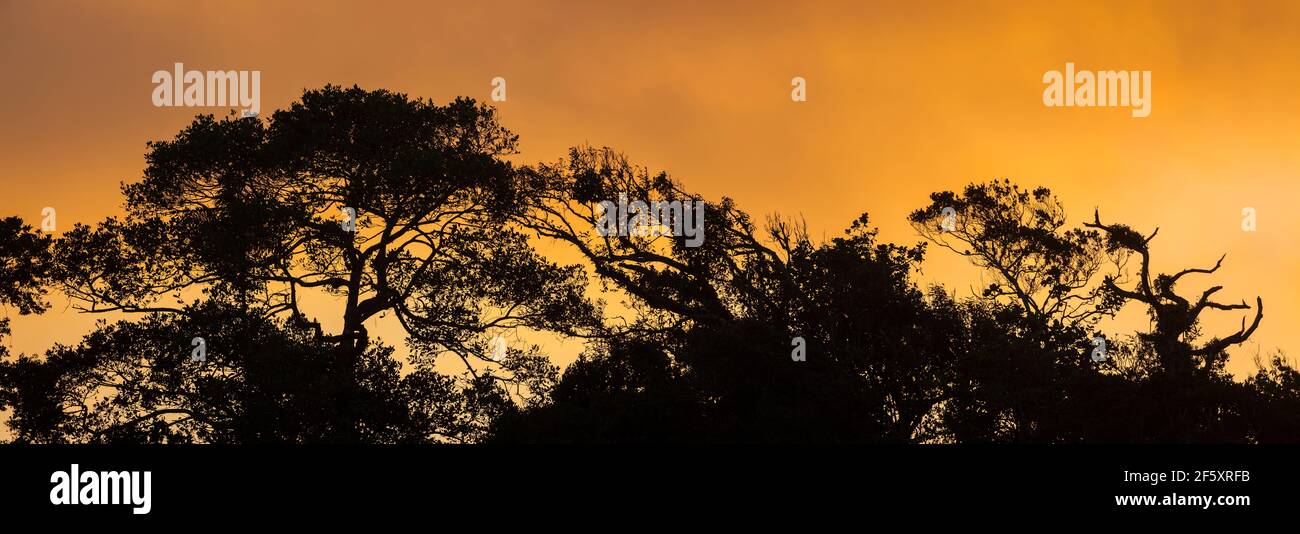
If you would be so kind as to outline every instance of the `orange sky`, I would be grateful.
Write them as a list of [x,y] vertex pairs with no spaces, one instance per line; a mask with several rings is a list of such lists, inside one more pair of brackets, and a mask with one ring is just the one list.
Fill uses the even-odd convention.
[[[1300,31],[1300,4],[1292,2],[1033,3],[579,2],[353,2],[123,3],[0,1],[0,216],[19,215],[38,225],[43,206],[56,207],[60,229],[120,212],[119,182],[139,179],[146,140],[170,138],[197,113],[225,110],[152,107],[150,74],[178,62],[199,70],[260,70],[263,114],[284,106],[306,89],[333,83],[394,90],[445,101],[461,94],[487,100],[494,75],[507,78],[508,101],[498,105],[505,125],[521,135],[521,162],[552,161],[574,144],[610,145],[653,169],[666,169],[705,197],[731,196],[750,213],[803,215],[815,236],[835,236],[860,212],[869,211],[886,240],[907,243],[919,240],[904,218],[932,192],[999,177],[1052,188],[1062,197],[1075,224],[1100,206],[1104,220],[1161,229],[1153,245],[1156,269],[1208,266],[1224,251],[1229,255],[1216,281],[1226,302],[1263,296],[1267,313],[1259,331],[1228,365],[1238,374],[1251,370],[1250,354],[1300,347],[1294,325],[1300,317],[1300,253],[1291,245],[1300,225],[1287,206],[1300,196]],[[1151,70],[1153,98],[1150,118],[1134,118],[1119,108],[1047,108],[1042,104],[1043,72],[1062,69],[1068,60],[1088,70]],[[96,319],[59,307],[41,317],[15,319],[11,349],[37,353],[54,341],[75,343]],[[948,252],[932,248],[922,281],[940,281],[967,294],[979,274]],[[1241,313],[1217,313],[1206,332],[1225,334],[1239,324]],[[808,79],[808,102],[794,103],[788,98],[793,75]],[[1241,232],[1241,208],[1257,208],[1258,232]],[[1130,330],[1145,324],[1135,307],[1112,330]],[[1209,279],[1204,277],[1182,290],[1198,292]]]

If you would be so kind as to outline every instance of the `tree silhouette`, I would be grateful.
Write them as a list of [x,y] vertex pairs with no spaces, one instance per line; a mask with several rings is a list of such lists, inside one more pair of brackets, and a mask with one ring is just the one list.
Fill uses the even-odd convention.
[[[602,280],[629,294],[638,321],[627,327],[611,327],[606,335],[621,339],[571,367],[560,381],[553,406],[539,411],[539,418],[556,418],[555,413],[581,413],[584,420],[601,421],[595,430],[575,429],[571,438],[543,434],[532,439],[577,440],[584,436],[628,436],[626,429],[639,427],[625,418],[648,417],[642,428],[663,428],[664,435],[633,434],[637,439],[674,440],[691,429],[702,429],[699,439],[723,441],[911,441],[925,439],[928,417],[943,399],[954,357],[948,337],[957,335],[961,320],[933,312],[908,276],[923,258],[923,248],[879,244],[864,215],[842,237],[816,247],[798,224],[771,218],[763,234],[730,199],[706,204],[707,239],[698,247],[687,247],[682,235],[600,235],[598,203],[624,193],[631,199],[700,201],[663,173],[652,174],[609,149],[578,148],[563,162],[533,169],[551,195],[522,220],[541,235],[572,245],[586,257]],[[796,336],[806,342],[807,361],[792,362],[791,347]],[[597,387],[597,398],[575,393],[584,383]],[[684,385],[665,386],[664,376],[679,376]],[[500,435],[517,435],[518,428],[503,428]],[[664,422],[669,414],[684,414],[679,421]],[[665,399],[669,394],[686,395],[686,399]],[[648,406],[669,406],[658,412]]]
[[983,289],[984,296],[995,299],[1010,298],[1018,302],[1028,313],[1058,320],[1068,324],[1090,324],[1116,310],[1123,299],[1113,298],[1093,282],[1105,263],[1102,238],[1097,231],[1065,229],[1066,213],[1060,201],[1046,188],[1023,189],[1007,180],[968,185],[962,195],[947,191],[931,194],[931,204],[913,212],[908,218],[918,233],[935,243],[964,256],[977,266],[991,272],[998,281]]
[[[341,380],[360,380],[361,365],[372,344],[365,322],[381,314],[393,314],[408,334],[415,365],[430,369],[439,355],[458,356],[471,376],[525,385],[545,379],[530,372],[547,370],[544,357],[516,354],[509,365],[487,357],[490,334],[520,327],[574,333],[595,323],[595,306],[583,297],[586,282],[580,267],[555,265],[531,249],[527,236],[509,225],[510,217],[526,207],[535,193],[503,157],[513,152],[517,138],[497,123],[493,110],[461,98],[444,107],[395,93],[328,87],[307,92],[286,110],[275,111],[267,124],[256,118],[198,118],[173,140],[150,143],[144,180],[123,186],[129,216],[125,220],[109,219],[94,228],[77,224],[56,247],[64,290],[85,310],[185,314],[184,308],[169,304],[201,290],[207,298],[272,317],[285,317],[313,328],[320,347],[329,347],[337,362],[324,368]],[[300,306],[300,296],[306,291],[323,291],[341,298],[338,332],[326,332]],[[331,440],[364,440],[362,427],[336,426]],[[361,391],[359,383],[340,392]]]
[[1245,382],[1250,404],[1248,408],[1249,417],[1251,422],[1250,441],[1265,443],[1294,443],[1300,439],[1300,373],[1279,354],[1274,356],[1267,362],[1257,362],[1259,370]]
[[[391,348],[371,344],[346,374],[334,368],[342,362],[332,357],[335,344],[318,338],[307,325],[278,322],[259,312],[212,302],[186,308],[182,314],[154,313],[137,322],[102,324],[75,347],[56,346],[41,359],[26,357],[0,365],[0,390],[11,392],[13,413],[10,424],[20,442],[47,443],[208,443],[311,442],[336,439],[342,426],[368,442],[392,443],[474,439],[510,400],[490,381],[463,381],[421,369],[401,377]],[[201,333],[208,349],[203,362],[191,359],[189,336]]]
[[0,305],[16,307],[20,314],[41,313],[48,306],[44,301],[51,272],[51,237],[40,233],[17,217],[0,218]]
[[[22,314],[42,313],[49,305],[44,301],[52,268],[51,237],[37,232],[18,217],[0,218],[0,306],[14,306]],[[8,348],[3,343],[10,332],[10,317],[0,318],[0,358],[8,357]],[[18,400],[12,390],[0,385],[0,411],[9,410]],[[5,384],[14,378],[0,360],[0,384]]]
[[1145,237],[1126,225],[1101,223],[1099,212],[1094,212],[1094,222],[1084,223],[1086,227],[1100,229],[1106,233],[1108,251],[1119,254],[1137,254],[1140,258],[1136,286],[1132,289],[1123,289],[1115,282],[1115,276],[1105,276],[1104,286],[1111,294],[1146,305],[1154,323],[1154,331],[1140,336],[1142,340],[1150,345],[1165,372],[1176,375],[1187,375],[1197,368],[1204,370],[1220,370],[1226,359],[1226,349],[1245,342],[1259,325],[1263,317],[1262,299],[1257,297],[1254,319],[1247,328],[1243,317],[1241,330],[1226,337],[1213,339],[1196,348],[1188,341],[1198,333],[1197,327],[1201,313],[1207,309],[1228,311],[1251,308],[1244,301],[1239,304],[1224,304],[1213,301],[1211,297],[1223,288],[1215,285],[1206,290],[1193,302],[1175,293],[1175,286],[1182,277],[1191,274],[1213,274],[1221,267],[1224,257],[1220,257],[1212,268],[1188,268],[1175,273],[1152,276],[1149,243],[1158,234],[1158,229]]
[[[1300,374],[1279,352],[1239,383],[1224,368],[1228,350],[1246,341],[1262,323],[1262,298],[1238,332],[1199,343],[1201,312],[1251,308],[1214,301],[1218,285],[1191,299],[1174,291],[1184,276],[1216,273],[1221,264],[1158,275],[1150,270],[1150,237],[1095,217],[1081,228],[1067,229],[1064,206],[1046,188],[1024,189],[1006,180],[937,193],[908,219],[922,236],[986,269],[997,281],[968,298],[915,282],[927,246],[883,243],[865,213],[833,239],[814,242],[801,222],[772,215],[760,224],[731,200],[705,201],[662,172],[654,174],[611,149],[579,147],[558,162],[519,167],[509,161],[517,142],[491,109],[462,98],[444,106],[394,93],[328,86],[263,119],[200,116],[171,140],[149,143],[143,180],[123,186],[127,214],[50,239],[14,218],[0,220],[0,303],[28,314],[44,311],[46,291],[63,291],[82,311],[135,313],[113,324],[102,321],[77,344],[12,358],[0,347],[0,403],[15,441],[36,443],[823,442],[971,443],[976,442],[1300,442]],[[622,196],[641,201],[691,201],[704,209],[703,241],[665,231],[603,232],[602,203]],[[489,356],[493,334],[543,330],[587,343],[582,355],[561,374],[547,357],[514,348]],[[1132,303],[1144,306],[1154,321],[1152,331],[1111,337],[1108,356],[1089,357],[1099,320]],[[389,315],[400,325],[410,355],[405,361],[366,326]],[[589,296],[588,272],[627,306],[615,314]],[[541,243],[577,250],[582,263],[562,266],[548,258]],[[463,364],[464,373],[443,375],[434,365],[445,356]],[[1139,259],[1133,287],[1123,280],[1130,257]]]
[[549,395],[550,401],[523,411],[510,411],[495,421],[491,429],[490,441],[498,443],[623,443],[638,442],[687,443],[707,440],[711,431],[707,398],[690,377],[685,365],[664,349],[663,344],[652,340],[614,336],[591,348],[569,367]]
[[[1270,432],[1289,433],[1285,420],[1253,406],[1261,388],[1286,392],[1290,367],[1279,360],[1247,384],[1235,383],[1223,369],[1227,348],[1245,341],[1262,319],[1262,300],[1252,324],[1229,336],[1193,346],[1199,314],[1206,309],[1234,310],[1250,308],[1245,304],[1222,304],[1209,299],[1222,287],[1211,287],[1193,303],[1173,292],[1175,283],[1187,274],[1216,272],[1220,264],[1208,269],[1187,269],[1171,275],[1152,276],[1148,244],[1156,233],[1144,237],[1123,224],[1102,225],[1098,214],[1083,230],[1065,230],[1064,208],[1045,188],[1026,190],[1008,181],[969,185],[963,197],[948,192],[932,194],[932,203],[909,217],[920,233],[989,270],[1002,281],[982,292],[986,302],[968,303],[969,345],[963,347],[953,401],[943,405],[944,428],[952,441],[1197,441],[1220,442],[1253,441]],[[1109,357],[1090,363],[1086,329],[1130,301],[1146,305],[1156,325],[1152,332],[1138,333],[1130,345],[1112,339]],[[1100,284],[1091,284],[1107,256],[1123,273],[1131,256],[1139,258],[1137,286],[1132,291],[1120,288],[1114,275],[1103,276]],[[954,207],[955,219],[945,228],[941,226],[944,207]]]
[[1067,326],[1024,311],[1017,303],[974,298],[950,304],[963,327],[953,350],[959,355],[949,400],[941,406],[941,441],[962,443],[975,442],[1068,442],[1087,441],[1095,435],[1099,420],[1104,426],[1115,421],[1105,421],[1106,413],[1095,404],[1106,399],[1096,391],[1104,377],[1086,355],[1088,346],[1084,329],[1079,326]]

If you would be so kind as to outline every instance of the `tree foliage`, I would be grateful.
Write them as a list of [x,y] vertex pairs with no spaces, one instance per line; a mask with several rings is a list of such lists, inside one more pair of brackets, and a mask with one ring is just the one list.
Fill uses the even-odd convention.
[[[730,199],[706,200],[663,172],[653,172],[609,148],[576,147],[560,161],[534,165],[512,164],[518,138],[498,123],[495,110],[461,98],[443,106],[397,93],[326,86],[264,119],[200,116],[170,140],[149,143],[143,179],[123,185],[126,215],[75,227],[55,240],[13,218],[0,220],[0,303],[27,314],[44,311],[49,290],[63,293],[84,313],[126,312],[127,319],[100,323],[78,343],[33,355],[0,355],[0,407],[13,440],[38,443],[481,442],[1294,442],[1300,439],[1300,374],[1278,353],[1242,382],[1223,370],[1229,349],[1245,342],[1262,324],[1262,299],[1237,332],[1202,340],[1201,313],[1252,309],[1215,300],[1219,285],[1191,298],[1174,291],[1184,276],[1215,274],[1220,264],[1159,275],[1150,270],[1151,239],[1123,224],[1092,221],[1070,228],[1063,203],[1046,188],[1025,189],[1004,179],[935,194],[908,218],[925,242],[884,243],[865,213],[832,239],[814,241],[801,221],[773,215],[758,221]],[[664,232],[601,233],[602,203],[622,195],[643,201],[689,201],[704,206],[704,241]],[[917,283],[930,243],[966,258],[996,281],[971,296]],[[535,348],[492,346],[494,334],[546,332],[586,344],[584,352],[562,372]],[[1151,331],[1111,336],[1107,358],[1089,357],[1103,319],[1132,304],[1153,317]],[[400,325],[406,351],[373,336],[369,327],[382,318]],[[621,299],[626,313],[590,296],[593,283]],[[562,265],[551,258],[575,252],[581,263]],[[332,305],[306,304],[310,297],[330,296]],[[204,357],[194,358],[195,338],[202,338]]]

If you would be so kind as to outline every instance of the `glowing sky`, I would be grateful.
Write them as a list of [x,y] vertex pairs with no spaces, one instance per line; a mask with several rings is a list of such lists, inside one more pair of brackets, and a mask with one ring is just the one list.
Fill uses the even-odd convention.
[[[56,207],[60,229],[120,212],[119,182],[140,177],[146,140],[169,138],[199,112],[224,114],[225,110],[152,107],[150,74],[178,62],[200,70],[260,70],[263,114],[285,106],[307,89],[330,83],[395,90],[444,102],[460,94],[487,100],[494,75],[507,78],[508,100],[498,105],[505,125],[521,135],[520,162],[552,161],[574,144],[610,145],[655,170],[665,169],[708,199],[728,195],[753,214],[803,215],[815,237],[836,235],[858,214],[867,210],[887,241],[910,243],[919,239],[904,220],[931,192],[1000,177],[1055,190],[1076,224],[1099,206],[1104,220],[1162,230],[1152,245],[1158,271],[1210,265],[1224,251],[1229,255],[1219,275],[1185,284],[1183,291],[1195,295],[1210,281],[1226,286],[1219,296],[1229,302],[1263,296],[1267,314],[1258,332],[1229,365],[1238,374],[1252,369],[1251,354],[1299,348],[1300,253],[1293,247],[1300,225],[1289,206],[1300,196],[1300,3],[1167,2],[1135,7],[1133,2],[1045,3],[795,2],[461,2],[443,5],[381,2],[235,3],[143,2],[135,3],[0,1],[0,215],[19,215],[38,225],[42,207]],[[1151,70],[1152,113],[1139,119],[1120,109],[1047,108],[1042,104],[1043,72],[1062,69],[1067,61],[1090,70]],[[16,319],[10,345],[15,351],[40,352],[54,342],[75,343],[96,319],[58,307],[42,317]],[[942,282],[967,294],[980,275],[951,254],[933,247],[921,280]],[[1237,327],[1243,313],[1215,313],[1206,332],[1224,334]],[[1135,307],[1109,329],[1119,333],[1146,325]],[[808,79],[808,102],[795,103],[788,96],[793,75]],[[1257,232],[1240,230],[1242,207],[1257,209]]]

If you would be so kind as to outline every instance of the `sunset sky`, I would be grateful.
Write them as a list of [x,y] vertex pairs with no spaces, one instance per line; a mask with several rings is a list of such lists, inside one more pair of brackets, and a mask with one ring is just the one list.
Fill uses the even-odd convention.
[[[1213,280],[1225,302],[1264,297],[1266,316],[1251,341],[1236,350],[1228,368],[1239,375],[1253,370],[1252,354],[1300,351],[1299,218],[1289,212],[1300,191],[1300,4],[1293,2],[1018,2],[455,2],[319,2],[295,7],[277,2],[83,2],[0,0],[0,216],[18,215],[39,227],[42,207],[55,207],[60,230],[122,212],[119,183],[140,179],[146,140],[169,139],[198,113],[226,114],[225,108],[154,108],[151,75],[178,62],[197,70],[260,70],[263,116],[328,83],[387,89],[444,102],[461,94],[487,101],[496,75],[506,78],[508,100],[497,104],[504,124],[521,136],[519,162],[555,161],[573,144],[611,145],[652,170],[665,170],[708,199],[729,196],[755,216],[774,213],[804,217],[816,238],[837,236],[858,214],[869,211],[884,240],[906,244],[921,240],[904,219],[934,192],[1001,177],[1059,193],[1075,225],[1100,208],[1103,220],[1161,232],[1152,243],[1155,270],[1210,267],[1221,253],[1228,256],[1219,274],[1185,281],[1182,293],[1196,295]],[[1069,63],[1086,70],[1148,70],[1152,72],[1152,114],[1143,119],[1117,108],[1050,108],[1043,105],[1043,74]],[[76,343],[98,317],[75,313],[59,301],[45,316],[15,318],[10,345],[15,352],[41,352],[53,342]],[[966,296],[980,283],[979,272],[947,251],[932,247],[920,281],[942,283]],[[1235,330],[1246,312],[1213,312],[1205,333],[1225,335]],[[1136,306],[1106,328],[1114,334],[1147,327]],[[797,75],[807,79],[807,102],[792,102],[790,80]],[[1256,208],[1257,232],[1241,231],[1241,210]]]

